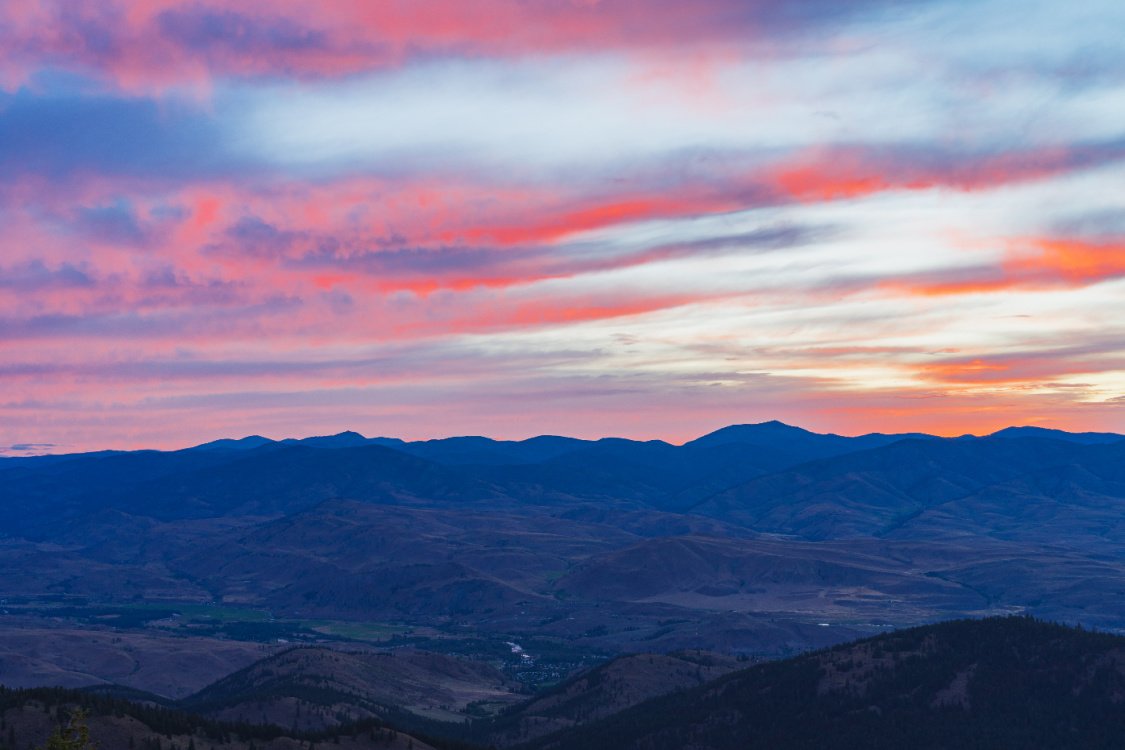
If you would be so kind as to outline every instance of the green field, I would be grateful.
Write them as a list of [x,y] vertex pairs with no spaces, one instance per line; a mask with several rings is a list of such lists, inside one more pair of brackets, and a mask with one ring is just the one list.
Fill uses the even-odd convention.
[[379,643],[389,641],[397,637],[410,635],[414,632],[412,628],[402,625],[346,621],[322,620],[313,620],[309,621],[295,621],[305,628],[325,635],[353,640]]

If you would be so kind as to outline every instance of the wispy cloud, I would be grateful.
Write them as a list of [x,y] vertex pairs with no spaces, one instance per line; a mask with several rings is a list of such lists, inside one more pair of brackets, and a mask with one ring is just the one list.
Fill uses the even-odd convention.
[[306,3],[159,0],[72,3],[0,3],[0,385],[0,440],[11,446],[181,445],[244,430],[293,434],[347,428],[420,437],[456,432],[620,434],[685,438],[727,422],[776,417],[842,433],[868,429],[991,430],[1012,422],[1120,430],[1125,368],[1119,310],[1125,282],[1124,128],[1121,123],[1120,2],[1050,3],[861,0],[713,0],[681,5],[623,0],[325,2],[310,16]]
[[14,443],[10,445],[0,445],[0,454],[19,455],[33,455],[52,452],[61,446],[52,443]]

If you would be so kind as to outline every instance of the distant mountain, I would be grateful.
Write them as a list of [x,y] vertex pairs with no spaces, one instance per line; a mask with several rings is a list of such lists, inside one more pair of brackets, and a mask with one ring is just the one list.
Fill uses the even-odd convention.
[[686,445],[714,445],[733,442],[738,443],[764,444],[771,442],[804,442],[825,437],[835,438],[836,436],[821,435],[775,420],[761,423],[731,425],[707,434],[685,444]]
[[853,438],[816,434],[777,422],[729,427],[684,445],[612,438],[593,441],[547,436],[514,442],[472,437],[410,443],[349,433],[301,441],[276,442],[253,438],[174,452],[132,451],[22,459],[4,469],[0,490],[0,600],[80,599],[89,603],[203,602],[260,608],[280,618],[379,621],[487,633],[490,638],[530,636],[556,639],[579,656],[702,648],[772,655],[835,642],[880,628],[952,617],[1023,612],[1110,628],[1125,626],[1125,442],[1093,442],[1019,430],[984,438],[950,439],[877,434]]
[[1113,433],[1102,433],[1094,432],[1072,433],[1060,430],[1029,426],[1005,428],[989,436],[995,438],[1042,438],[1069,441],[1087,445],[1119,443],[1125,440],[1125,435]]
[[590,441],[554,436],[540,436],[522,441],[501,441],[483,437],[458,437],[405,443],[400,446],[402,450],[417,456],[448,465],[510,465],[539,463],[582,448]]
[[932,436],[917,433],[901,434],[888,434],[874,433],[853,437],[815,433],[774,420],[769,422],[728,426],[689,442],[684,446],[714,446],[726,444],[736,444],[755,445],[798,452],[810,458],[834,455],[838,453],[877,447],[908,438],[928,438]]
[[[177,452],[134,451],[23,459],[6,469],[0,517],[13,532],[36,535],[57,526],[58,517],[73,518],[86,512],[109,508],[164,518],[221,516],[296,512],[326,499],[345,498],[375,502],[436,504],[486,498],[492,503],[566,505],[591,501],[679,511],[728,486],[824,455],[864,449],[870,440],[822,436],[777,424],[736,428],[739,439],[704,439],[681,447],[658,441],[603,440],[585,441],[546,435],[523,441],[502,441],[473,437],[406,443],[390,438],[367,438],[357,432],[276,442],[260,436],[215,441]],[[782,448],[763,435],[748,443],[747,431],[796,433]]]
[[288,438],[279,442],[290,444],[295,443],[312,447],[327,448],[344,448],[355,447],[369,444],[372,441],[356,431],[345,431],[331,436],[317,436],[298,439]]
[[[902,440],[883,447],[810,462],[747,482],[714,495],[689,509],[693,512],[743,524],[761,531],[818,539],[878,536],[895,533],[937,509],[1011,483],[1046,481],[1066,476],[1084,488],[1077,491],[1125,499],[1121,465],[1125,458],[1125,444],[1097,445],[1038,438],[989,438],[969,440]],[[1035,494],[1026,500],[1036,503],[1050,498]],[[1028,514],[1031,505],[1025,504],[1017,511]]]
[[[396,448],[440,463],[459,464],[535,463],[549,460],[597,444],[606,447],[628,445],[671,445],[662,441],[638,441],[619,438],[605,438],[593,441],[552,435],[543,435],[520,441],[500,440],[478,436],[462,436],[416,441],[407,441],[392,437],[368,437],[350,430],[333,435],[291,438],[275,441],[256,434],[240,438],[224,438],[201,444],[186,450],[240,450],[257,448],[270,443],[295,444],[326,448],[356,447],[370,444]],[[804,461],[883,446],[906,439],[941,439],[921,433],[882,434],[872,433],[855,436],[816,433],[774,420],[762,423],[730,425],[676,447],[695,449],[735,445],[764,449],[786,456],[785,461]],[[1073,433],[1060,430],[1030,426],[1013,426],[992,433],[991,438],[1045,438],[1087,444],[1104,444],[1125,441],[1125,434],[1092,432]],[[47,464],[80,456],[102,456],[143,451],[100,451],[86,454],[64,454],[26,457],[0,456],[0,467],[33,464]]]
[[221,439],[205,443],[195,446],[188,450],[246,450],[260,447],[267,444],[275,442],[259,435],[252,435],[239,439]]
[[685,444],[682,449],[691,463],[705,468],[699,479],[677,490],[673,506],[683,511],[711,495],[752,479],[796,466],[810,461],[857,452],[892,444],[904,439],[917,438],[934,439],[929,436],[909,434],[901,435],[870,434],[854,437],[815,433],[776,421],[757,424],[735,425],[721,429]]
[[750,746],[784,750],[822,747],[843,750],[974,748],[993,750],[1120,748],[1125,731],[1125,712],[1120,711],[1125,689],[1125,638],[1077,630],[1023,618],[946,622],[889,634],[784,661],[758,665],[689,690],[646,702],[596,722],[531,740],[519,748],[607,750],[642,748],[649,750],[736,750]]
[[[445,497],[459,501],[494,497],[498,494],[474,477],[378,444],[338,445],[330,439],[327,443],[267,443],[258,447],[234,450],[188,450],[166,453],[150,451],[76,457],[64,462],[14,468],[5,473],[0,519],[27,533],[44,533],[36,529],[57,529],[59,520],[109,508],[165,519],[294,513],[331,498],[346,497],[378,502],[439,501]],[[353,443],[353,438],[345,437],[339,443]]]

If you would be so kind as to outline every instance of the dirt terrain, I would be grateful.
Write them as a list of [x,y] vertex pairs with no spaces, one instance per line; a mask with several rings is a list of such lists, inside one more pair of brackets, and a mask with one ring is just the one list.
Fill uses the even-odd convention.
[[34,627],[25,622],[17,624],[0,617],[0,683],[8,687],[31,687],[44,686],[81,687],[103,684],[118,684],[173,699],[181,698],[199,690],[233,671],[243,668],[278,649],[274,645],[205,638],[142,633],[117,633],[107,630]]

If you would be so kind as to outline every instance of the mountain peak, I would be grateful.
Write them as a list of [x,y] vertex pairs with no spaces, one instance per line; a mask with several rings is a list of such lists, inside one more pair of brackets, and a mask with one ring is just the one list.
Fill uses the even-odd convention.
[[804,438],[817,434],[776,420],[771,420],[760,423],[731,425],[707,434],[688,443],[698,445],[715,445],[734,442],[757,442],[763,440],[770,440]]
[[357,432],[349,430],[328,436],[313,436],[300,439],[289,439],[282,442],[297,443],[308,446],[325,447],[350,447],[368,444],[369,439]]
[[219,439],[194,446],[189,450],[248,450],[272,443],[275,441],[260,435],[256,434],[237,439],[231,438],[225,438]]

